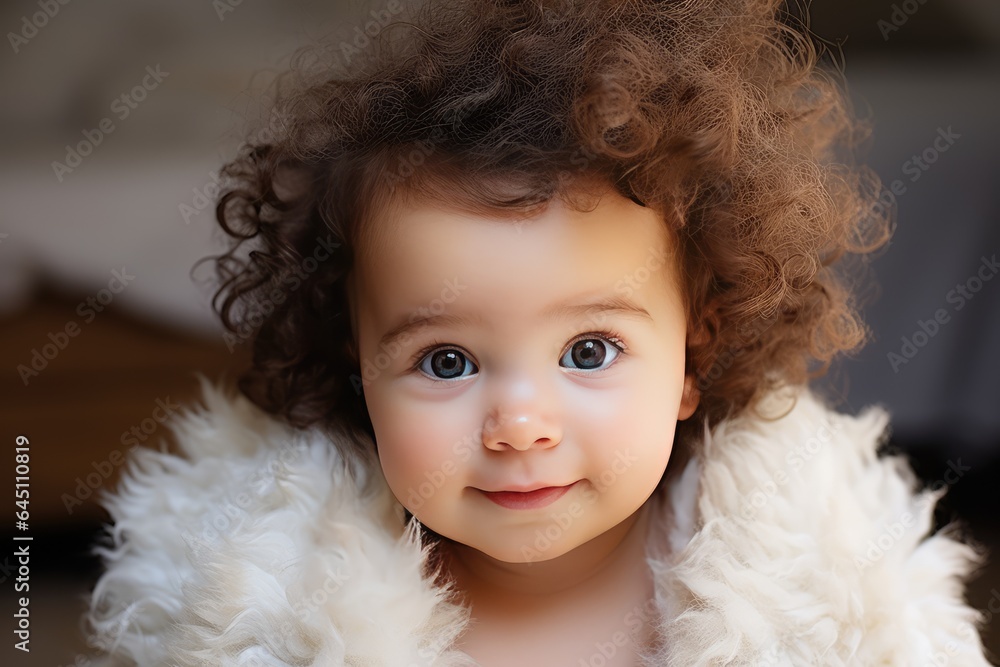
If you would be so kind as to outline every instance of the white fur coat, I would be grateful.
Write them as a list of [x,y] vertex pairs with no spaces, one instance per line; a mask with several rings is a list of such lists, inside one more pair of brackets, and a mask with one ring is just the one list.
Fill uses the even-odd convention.
[[[345,456],[328,434],[293,429],[203,378],[204,405],[186,409],[172,423],[184,456],[141,447],[132,453],[117,491],[103,500],[113,520],[107,547],[96,547],[106,566],[91,595],[86,620],[103,665],[261,667],[315,666],[448,667],[477,664],[452,646],[470,616],[422,573],[429,550],[421,549],[417,521],[404,525],[404,514],[376,464]],[[703,454],[691,460],[665,496],[654,495],[653,531],[647,560],[654,574],[656,616],[665,643],[643,664],[675,667],[700,665],[974,667],[988,666],[979,634],[980,613],[964,602],[964,582],[983,556],[945,529],[928,537],[941,488],[922,492],[906,460],[875,454],[887,434],[888,415],[882,407],[870,407],[856,417],[839,414],[808,390],[800,390],[793,409],[773,422],[747,412],[706,432]],[[761,405],[779,414],[791,403],[774,393]],[[597,641],[592,664],[601,664]]]

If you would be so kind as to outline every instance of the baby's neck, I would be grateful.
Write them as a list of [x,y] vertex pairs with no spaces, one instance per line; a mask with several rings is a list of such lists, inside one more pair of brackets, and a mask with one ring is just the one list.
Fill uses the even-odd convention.
[[469,558],[469,551],[451,548],[443,561],[457,587],[456,592],[471,611],[472,622],[455,646],[484,665],[526,664],[527,656],[536,664],[576,664],[582,652],[586,654],[596,641],[605,642],[627,636],[628,644],[609,665],[636,665],[635,652],[656,646],[659,621],[653,607],[655,586],[652,574],[645,560],[647,531],[650,518],[647,503],[615,532],[600,536],[564,556],[528,566]]

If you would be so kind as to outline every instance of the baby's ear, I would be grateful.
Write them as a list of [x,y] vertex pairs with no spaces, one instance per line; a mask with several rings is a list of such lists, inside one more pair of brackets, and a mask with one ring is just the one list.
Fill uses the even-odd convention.
[[677,419],[680,420],[685,420],[692,416],[699,404],[701,395],[699,389],[697,388],[695,375],[693,373],[685,375],[684,387],[680,406]]
[[[690,326],[686,338],[686,356],[689,369],[691,366],[691,348],[701,346],[710,343],[713,331],[718,331],[719,321],[716,302],[711,302],[704,310],[700,319]],[[701,392],[697,385],[697,377],[696,372],[692,371],[685,374],[684,388],[680,408],[678,415],[678,420],[683,420],[688,418],[694,413],[700,402]]]

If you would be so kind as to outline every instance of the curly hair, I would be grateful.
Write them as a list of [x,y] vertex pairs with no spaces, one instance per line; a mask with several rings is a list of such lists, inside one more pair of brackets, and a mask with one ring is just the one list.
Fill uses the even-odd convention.
[[[854,114],[838,68],[824,66],[829,52],[810,35],[808,24],[776,0],[666,1],[654,0],[428,0],[408,20],[391,23],[361,51],[331,44],[299,50],[286,77],[296,77],[290,88],[277,87],[269,138],[248,143],[224,169],[228,184],[217,203],[216,218],[233,240],[229,251],[214,258],[220,284],[213,303],[228,330],[252,340],[253,364],[239,380],[239,388],[252,402],[300,427],[333,424],[375,437],[364,401],[345,284],[360,251],[375,252],[374,219],[391,196],[423,197],[497,215],[530,215],[556,196],[571,202],[573,186],[595,176],[656,213],[679,243],[689,333],[686,372],[696,374],[701,399],[694,418],[678,423],[677,438],[688,438],[755,402],[764,392],[824,375],[837,353],[854,353],[869,339],[845,267],[884,244],[891,232],[889,212],[877,204],[881,183],[859,157],[871,125]],[[317,242],[325,240],[328,258],[316,259]]]

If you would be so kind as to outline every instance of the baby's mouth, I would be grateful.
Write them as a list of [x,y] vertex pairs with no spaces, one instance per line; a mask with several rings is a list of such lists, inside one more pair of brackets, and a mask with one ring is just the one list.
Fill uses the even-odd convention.
[[493,492],[481,491],[488,499],[505,508],[522,510],[531,509],[537,509],[548,506],[566,494],[577,482],[563,486],[550,486],[538,488],[528,491],[511,491],[507,490]]

